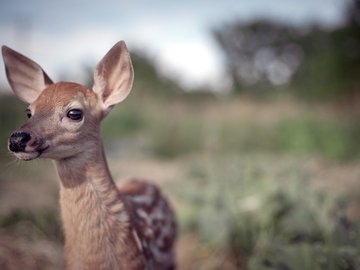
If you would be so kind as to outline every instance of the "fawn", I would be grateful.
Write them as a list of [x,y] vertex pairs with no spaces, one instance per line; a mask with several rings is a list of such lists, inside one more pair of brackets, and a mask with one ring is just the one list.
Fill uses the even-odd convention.
[[27,111],[28,121],[11,135],[8,141],[8,148],[18,159],[29,160],[40,158],[49,158],[53,160],[60,181],[60,198],[61,214],[65,238],[64,253],[64,269],[88,270],[113,269],[175,269],[174,245],[176,236],[176,224],[174,214],[167,201],[156,186],[139,180],[126,181],[117,186],[110,175],[100,136],[100,122],[116,104],[124,100],[131,91],[134,73],[129,53],[124,41],[117,42],[97,65],[94,74],[94,83],[92,89],[79,84],[68,82],[53,83],[40,66],[28,58],[5,46],[1,47],[8,81],[17,97],[29,104]]

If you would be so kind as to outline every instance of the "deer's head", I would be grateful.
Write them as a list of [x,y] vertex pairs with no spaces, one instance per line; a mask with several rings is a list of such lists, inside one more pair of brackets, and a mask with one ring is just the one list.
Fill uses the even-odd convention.
[[99,142],[99,122],[104,118],[114,105],[124,100],[131,91],[134,74],[129,54],[125,42],[121,41],[114,45],[97,65],[94,74],[94,83],[92,89],[76,83],[64,82],[53,83],[40,66],[28,58],[7,47],[3,46],[2,51],[7,77],[13,91],[21,100],[29,104],[26,113],[29,119],[24,125],[12,133],[8,141],[8,149],[21,159],[29,160],[41,157],[56,159],[63,159],[75,156],[96,147]]

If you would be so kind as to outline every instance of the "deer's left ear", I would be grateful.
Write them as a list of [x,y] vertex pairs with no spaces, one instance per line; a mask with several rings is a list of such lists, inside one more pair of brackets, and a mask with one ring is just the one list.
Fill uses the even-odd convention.
[[120,41],[113,46],[110,50],[97,65],[94,74],[94,81],[93,90],[98,96],[102,103],[105,115],[113,106],[122,101],[127,97],[131,90],[134,77],[134,73],[129,53],[124,41]]
[[29,104],[33,102],[40,94],[46,87],[53,83],[52,81],[39,65],[30,59],[6,46],[2,46],[2,52],[7,78],[11,87],[14,92],[20,99]]

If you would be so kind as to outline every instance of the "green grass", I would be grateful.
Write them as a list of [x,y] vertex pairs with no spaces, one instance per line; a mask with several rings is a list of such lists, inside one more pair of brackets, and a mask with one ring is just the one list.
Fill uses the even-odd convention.
[[305,118],[297,118],[293,119],[286,119],[279,123],[277,130],[277,136],[278,146],[281,151],[297,154],[319,154],[331,159],[351,159],[359,157],[360,145],[359,140],[356,139],[360,134],[359,124],[358,126],[357,122],[348,123],[328,121],[321,121]]
[[48,209],[44,209],[36,213],[31,212],[22,210],[16,210],[12,212],[7,215],[0,218],[0,228],[7,231],[11,233],[17,232],[23,234],[25,233],[27,237],[34,238],[34,239],[43,238],[53,241],[63,243],[63,237],[62,230],[59,213],[56,209]]
[[146,123],[144,118],[141,114],[141,111],[135,109],[129,106],[124,107],[126,108],[121,107],[116,113],[110,113],[104,121],[102,127],[104,139],[113,139],[117,137],[119,138],[123,137],[128,137],[133,135],[137,132],[145,127]]
[[167,121],[162,123],[158,123],[156,127],[151,131],[151,136],[152,140],[151,145],[152,152],[157,156],[164,158],[173,158],[182,155],[190,154],[194,152],[200,151],[203,146],[202,144],[203,132],[201,124],[197,119],[190,119],[186,121],[183,119],[179,119],[177,120]]
[[235,266],[250,269],[357,269],[360,265],[360,222],[352,221],[345,216],[343,207],[344,203],[340,195],[331,194],[312,189],[310,182],[311,177],[305,169],[299,168],[297,164],[260,159],[255,156],[248,158],[239,158],[235,156],[229,156],[225,158],[194,161],[188,173],[187,181],[175,186],[173,191],[180,202],[184,206],[179,216],[183,231],[195,231],[205,243],[228,254]]
[[357,160],[360,156],[360,143],[358,139],[360,135],[360,122],[357,117],[345,115],[334,118],[321,118],[314,114],[306,112],[294,116],[281,115],[274,121],[266,122],[262,120],[242,118],[221,118],[211,119],[202,108],[213,106],[215,114],[222,115],[222,111],[216,112],[217,100],[209,100],[194,102],[188,102],[182,97],[180,102],[175,98],[170,98],[166,101],[151,98],[135,99],[131,100],[120,108],[111,113],[103,126],[105,138],[136,139],[146,141],[148,150],[155,156],[163,158],[172,158],[197,153],[223,154],[228,153],[254,153],[258,152],[271,153],[280,153],[298,156],[308,156],[317,155],[331,160],[342,161]]

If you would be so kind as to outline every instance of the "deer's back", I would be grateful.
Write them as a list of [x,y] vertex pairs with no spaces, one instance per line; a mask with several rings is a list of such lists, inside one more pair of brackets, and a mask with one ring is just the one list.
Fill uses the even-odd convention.
[[159,189],[155,185],[139,180],[129,180],[119,185],[118,187],[121,193],[125,198],[129,213],[132,225],[132,231],[139,247],[143,252],[149,264],[147,268],[152,269],[166,270],[175,269],[174,243],[176,238],[176,222],[174,214],[169,204]]

